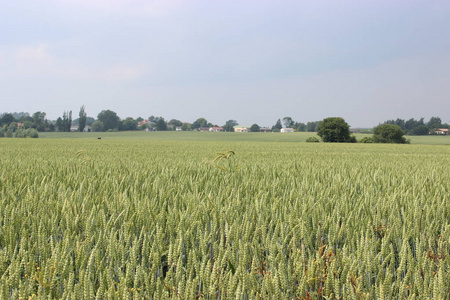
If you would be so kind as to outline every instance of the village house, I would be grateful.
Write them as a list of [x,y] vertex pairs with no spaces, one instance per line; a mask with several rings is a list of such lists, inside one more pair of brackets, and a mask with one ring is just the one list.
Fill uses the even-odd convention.
[[450,129],[444,128],[438,128],[440,129],[436,129],[431,132],[430,133],[430,134],[445,135],[449,135],[450,133]]
[[260,130],[260,132],[272,132],[271,128],[267,127],[261,127]]
[[237,132],[249,132],[249,128],[251,128],[247,126],[243,126],[237,125],[238,126],[234,126],[234,131]]
[[[71,125],[70,130],[72,132],[77,132],[79,129],[79,125]],[[89,125],[85,125],[84,130],[83,128],[83,132],[90,132],[91,130],[91,126]]]
[[144,120],[137,123],[138,127],[143,127],[141,126],[146,125],[150,127],[154,127],[156,124],[154,122],[150,121],[147,119]]
[[197,129],[201,132],[209,132],[210,130],[210,128],[208,127],[201,127]]
[[294,129],[292,128],[282,128],[280,131],[281,133],[294,132]]
[[221,127],[212,127],[208,130],[211,132],[222,132],[223,130],[223,128]]

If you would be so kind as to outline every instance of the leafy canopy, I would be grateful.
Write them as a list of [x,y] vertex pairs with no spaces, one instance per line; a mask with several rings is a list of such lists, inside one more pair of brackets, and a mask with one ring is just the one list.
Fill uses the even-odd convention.
[[403,137],[404,133],[404,132],[400,127],[400,126],[392,124],[381,124],[374,128],[374,134],[373,138],[374,142],[379,143],[406,143],[406,139]]
[[350,127],[348,123],[346,123],[344,119],[340,117],[331,117],[323,120],[318,127],[318,134],[324,142],[352,142],[349,129]]
[[99,113],[97,117],[99,121],[103,123],[103,131],[112,130],[117,130],[119,127],[120,123],[120,119],[114,111],[108,110],[104,110]]

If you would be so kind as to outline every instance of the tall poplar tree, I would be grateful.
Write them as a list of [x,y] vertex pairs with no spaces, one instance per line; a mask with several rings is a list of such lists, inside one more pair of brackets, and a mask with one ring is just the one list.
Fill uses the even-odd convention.
[[83,132],[84,129],[86,125],[86,121],[87,115],[85,111],[85,107],[84,105],[80,108],[79,117],[79,126],[78,131]]

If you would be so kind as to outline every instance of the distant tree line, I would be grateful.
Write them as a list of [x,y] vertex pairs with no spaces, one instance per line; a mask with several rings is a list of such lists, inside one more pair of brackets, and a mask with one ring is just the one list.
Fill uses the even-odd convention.
[[[96,118],[89,117],[86,112],[84,104],[80,109],[78,114],[78,118],[72,120],[72,111],[64,111],[61,117],[58,117],[56,121],[51,121],[46,118],[46,113],[39,111],[31,115],[27,112],[13,113],[6,113],[0,114],[0,136],[14,135],[17,130],[34,129],[38,132],[46,132],[57,131],[61,132],[80,131],[92,131],[96,132],[113,131],[134,131],[138,130],[159,131],[179,130],[186,131],[199,130],[203,128],[215,127],[219,126],[210,122],[206,119],[201,117],[192,122],[183,122],[176,119],[166,120],[161,116],[150,116],[145,119],[141,117],[136,118],[128,117],[121,119],[113,110],[104,110],[99,113]],[[390,124],[399,126],[405,134],[412,135],[426,135],[438,128],[449,128],[449,124],[444,124],[439,117],[433,117],[426,123],[423,118],[417,120],[413,118],[406,120],[401,119],[391,120],[387,120],[382,124]],[[318,132],[322,121],[316,121],[303,123],[294,121],[291,117],[284,117],[277,120],[274,125],[269,128],[254,124],[249,127],[249,131],[254,132],[265,131],[280,132],[282,128],[291,128],[295,131],[306,132]],[[239,124],[236,120],[231,119],[222,124],[223,131],[230,132],[234,131],[234,127]]]
[[443,124],[441,118],[437,117],[431,117],[428,122],[424,122],[424,118],[420,118],[419,120],[412,118],[408,120],[405,120],[397,118],[396,120],[387,120],[382,124],[390,124],[399,126],[406,134],[411,135],[426,135],[436,129],[441,128],[449,128],[449,124]]
[[317,132],[321,121],[317,121],[304,123],[300,122],[296,122],[290,117],[285,117],[282,119],[278,119],[275,124],[271,127],[273,132],[278,132],[283,128],[292,128],[297,131],[304,132]]
[[[322,121],[319,126],[317,135],[320,136],[323,142],[340,143],[354,143],[358,142],[355,136],[351,134],[349,125],[343,118],[337,117],[329,117]],[[359,142],[364,143],[395,143],[404,144],[410,142],[404,136],[404,132],[398,125],[392,124],[380,124],[373,129],[374,133],[372,137],[365,137]],[[316,137],[310,137],[305,142],[320,142]]]
[[23,112],[19,113],[6,113],[1,115],[0,122],[0,137],[11,137],[26,138],[24,137],[37,138],[38,136],[38,131],[54,131],[54,125],[46,119],[46,113],[38,111],[31,116],[27,113]]

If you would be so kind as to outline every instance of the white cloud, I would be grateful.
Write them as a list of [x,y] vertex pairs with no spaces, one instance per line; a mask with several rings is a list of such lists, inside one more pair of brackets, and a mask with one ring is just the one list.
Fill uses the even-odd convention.
[[145,70],[144,68],[139,66],[134,66],[118,65],[106,69],[101,71],[102,75],[102,77],[107,78],[114,81],[131,80],[137,79],[144,75],[145,74]]
[[43,43],[35,45],[29,45],[11,46],[0,52],[0,78],[14,78],[18,79],[41,78],[67,79],[88,80],[96,80],[108,82],[122,82],[136,80],[145,74],[146,70],[142,65],[124,64],[119,62],[108,65],[98,66],[100,65],[89,65],[85,62],[79,59],[70,57],[60,57],[51,52],[52,48],[50,44]]
[[42,60],[46,58],[48,56],[46,52],[47,45],[43,43],[40,44],[36,46],[22,46],[17,49],[16,55],[17,59],[22,60]]
[[61,0],[57,3],[63,3],[63,4],[104,13],[142,13],[155,16],[163,15],[180,5],[184,1],[180,0]]

